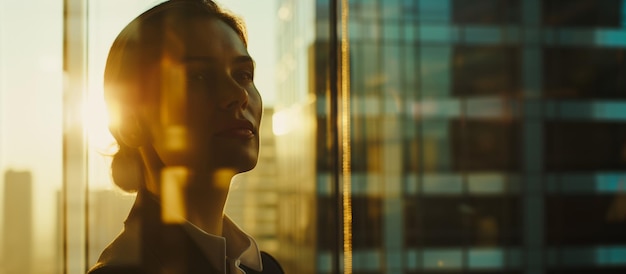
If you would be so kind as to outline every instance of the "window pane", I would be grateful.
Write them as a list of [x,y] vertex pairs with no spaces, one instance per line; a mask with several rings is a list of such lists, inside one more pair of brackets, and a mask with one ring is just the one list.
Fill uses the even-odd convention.
[[502,24],[519,24],[521,7],[520,0],[474,0],[470,1],[466,0],[454,0],[453,3],[454,22],[458,24]]
[[88,149],[88,196],[86,201],[88,205],[88,221],[87,226],[88,234],[87,267],[93,267],[103,251],[123,229],[124,222],[135,199],[135,194],[126,193],[113,183],[111,175],[111,163],[114,155],[117,151],[117,144],[108,129],[110,118],[104,103],[103,78],[106,61],[110,47],[118,33],[135,17],[157,3],[148,0],[128,2],[120,0],[114,1],[88,1],[87,19],[86,26],[88,27],[86,40],[87,48],[87,91],[88,113],[87,125]]
[[0,191],[1,219],[0,273],[60,273],[63,266],[62,245],[63,241],[62,210],[63,200],[61,194],[63,179],[63,123],[63,59],[63,0],[38,0],[34,1],[0,1]]
[[[546,196],[546,237],[546,243],[549,245],[555,245],[567,247],[594,246],[605,246],[626,245],[626,236],[623,232],[626,227],[626,222],[620,221],[619,214],[620,209],[618,204],[624,201],[624,196],[606,195],[578,194],[565,196],[559,195],[550,195]],[[562,181],[562,185],[570,182]],[[594,257],[587,259],[594,261]],[[569,229],[574,226],[576,229]]]
[[619,27],[623,26],[622,22],[624,16],[623,11],[624,2],[621,0],[605,0],[601,1],[589,0],[542,0],[543,16],[543,21],[545,26],[572,27],[594,27],[598,28],[607,27]]
[[519,124],[516,122],[504,121],[473,121],[465,122],[458,120],[453,120],[450,125],[451,129],[450,134],[453,138],[453,151],[451,157],[454,161],[454,169],[458,171],[519,171]]
[[[361,8],[350,9],[350,22],[359,22],[360,33],[350,36],[351,66],[351,140],[355,270],[363,265],[364,254],[376,254],[373,273],[536,273],[583,267],[592,272],[626,268],[626,262],[612,259],[622,251],[621,236],[615,233],[624,229],[624,218],[615,218],[622,197],[623,161],[623,94],[625,13],[623,1],[420,0],[408,5],[415,9],[414,17],[390,9],[396,1],[382,1],[381,20],[368,22],[371,30],[382,29],[383,35],[364,35]],[[380,216],[372,216],[371,204],[381,204]],[[396,244],[397,233],[403,234],[402,244]],[[361,224],[364,219],[370,220],[368,227]],[[357,243],[363,234],[369,237]],[[576,219],[577,214],[586,221]]]
[[[352,268],[355,273],[621,273],[626,270],[626,223],[624,203],[626,91],[626,2],[622,0],[591,1],[587,0],[351,0],[349,17],[350,67],[349,84],[350,139],[340,139],[338,126],[344,122],[331,106],[344,103],[329,92],[340,83],[331,81],[341,69],[330,65],[339,60],[331,46],[331,1],[312,0],[236,1],[218,1],[245,19],[249,29],[249,51],[256,61],[255,82],[265,101],[264,119],[259,133],[263,141],[257,168],[232,180],[226,213],[281,263],[287,273],[340,273],[343,257],[344,217],[352,220]],[[81,273],[94,264],[103,248],[118,234],[135,197],[117,190],[110,178],[111,155],[117,150],[109,133],[102,95],[103,69],[110,43],[127,22],[159,1],[75,1],[0,2],[0,167],[2,182],[1,273]],[[350,178],[351,216],[347,216],[338,186],[345,178]],[[341,156],[350,156],[349,177],[341,177],[344,173]],[[349,154],[341,155],[350,144]]]
[[626,49],[622,48],[583,48],[561,47],[557,48],[547,47],[544,51],[544,62],[543,66],[546,73],[544,80],[544,93],[547,98],[570,99],[626,99],[626,79],[622,76],[626,74]]
[[545,126],[545,156],[546,170],[553,172],[571,172],[594,171],[621,170],[626,168],[626,160],[623,156],[623,152],[625,148],[624,140],[626,134],[623,123],[595,122],[568,122],[548,122]]
[[512,47],[484,47],[455,47],[453,60],[454,64],[453,77],[453,94],[460,96],[487,95],[511,95],[518,94],[521,88],[521,80],[519,75],[521,54],[518,48]]

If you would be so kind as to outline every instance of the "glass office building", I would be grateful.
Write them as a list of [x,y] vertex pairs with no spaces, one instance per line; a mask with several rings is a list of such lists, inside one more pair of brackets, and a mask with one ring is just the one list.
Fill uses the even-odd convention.
[[[355,273],[620,273],[626,269],[626,230],[624,129],[626,125],[626,1],[541,0],[350,0],[349,5],[352,225],[353,269]],[[279,172],[296,176],[315,170],[314,179],[306,176],[299,187],[303,212],[315,212],[314,230],[298,230],[301,214],[281,215],[286,230],[295,230],[279,243],[300,247],[286,250],[284,257],[293,259],[293,273],[332,273],[334,260],[341,260],[333,212],[339,208],[331,187],[333,171],[328,139],[329,40],[330,4],[325,1],[299,1],[279,0],[279,90],[277,112],[306,121],[310,111],[316,112],[314,140],[299,131],[281,137],[293,146],[278,147],[278,154],[300,159],[279,167]],[[302,144],[315,144],[315,154]],[[316,109],[305,108],[312,97]],[[316,269],[309,269],[307,262],[316,261]],[[293,106],[298,106],[301,116],[294,115]],[[294,208],[289,199],[283,207]],[[314,154],[317,162],[307,162]],[[311,202],[310,192],[318,196]]]
[[[275,20],[276,38],[276,56],[276,94],[267,103],[263,124],[261,156],[256,171],[234,179],[226,211],[246,231],[253,235],[261,247],[276,256],[288,273],[442,273],[626,273],[626,0],[348,0],[348,15],[334,22],[333,11],[339,0],[251,0],[248,5],[276,5],[261,22],[246,20],[249,27]],[[111,138],[107,132],[102,94],[102,71],[110,43],[129,20],[161,0],[44,0],[20,1],[0,0],[0,165],[1,179],[0,273],[84,273],[120,229],[134,198],[114,188],[109,175]],[[349,41],[349,79],[338,78],[340,67],[332,28],[338,29],[346,19]],[[333,107],[345,103],[331,92],[344,80],[349,80],[349,140],[339,138],[337,125],[346,126]],[[349,173],[351,206],[344,207],[339,185]],[[342,170],[340,145],[349,149],[350,170]],[[344,235],[351,235],[351,252],[343,252]],[[342,226],[341,218],[351,218],[351,228]],[[257,70],[273,70],[268,66],[257,66]]]

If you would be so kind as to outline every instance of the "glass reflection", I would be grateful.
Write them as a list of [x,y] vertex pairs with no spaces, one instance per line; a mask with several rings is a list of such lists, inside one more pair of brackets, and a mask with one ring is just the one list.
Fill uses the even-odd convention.
[[[355,273],[505,272],[510,273],[620,273],[624,271],[625,189],[623,126],[626,120],[625,101],[626,0],[351,0],[349,25],[351,97],[351,153],[354,242],[353,267]],[[100,99],[104,58],[114,36],[135,15],[156,3],[147,1],[86,1],[86,23],[69,14],[65,19],[71,26],[86,27],[86,55],[87,93],[85,108],[91,116],[80,118],[87,131],[87,159],[63,164],[63,127],[62,109],[63,9],[60,1],[28,2],[43,8],[36,11],[14,1],[0,1],[0,128],[0,165],[3,175],[3,248],[0,272],[11,272],[12,255],[38,262],[29,269],[19,265],[20,273],[61,273],[65,267],[81,274],[85,265],[92,265],[100,252],[118,232],[134,198],[113,189],[109,176],[111,138],[105,125],[104,108]],[[267,55],[277,66],[264,78],[276,85],[259,90],[276,90],[275,98],[265,111],[260,163],[257,171],[234,178],[228,213],[282,261],[289,273],[331,273],[341,256],[337,249],[337,203],[333,185],[333,162],[327,125],[334,123],[328,112],[329,60],[330,1],[278,0],[269,4],[265,19],[247,19],[250,27],[273,21],[277,45],[253,54],[258,57]],[[86,232],[87,253],[67,261],[63,252],[63,205],[78,211],[76,231]],[[89,195],[80,200],[84,179],[77,188],[65,189],[80,199],[68,199],[61,190],[63,170],[75,170],[70,176],[88,177]],[[8,210],[20,191],[31,194],[31,202],[19,207],[32,212],[32,224],[11,221],[29,214]],[[37,244],[36,251],[26,244],[7,252],[13,231],[20,231]],[[12,181],[30,177],[31,191],[13,189]],[[71,112],[66,123],[75,123],[78,116]],[[27,41],[23,32],[42,35]],[[83,250],[84,244],[68,246],[69,250]],[[69,58],[81,52],[68,51]],[[32,227],[49,227],[42,232]]]

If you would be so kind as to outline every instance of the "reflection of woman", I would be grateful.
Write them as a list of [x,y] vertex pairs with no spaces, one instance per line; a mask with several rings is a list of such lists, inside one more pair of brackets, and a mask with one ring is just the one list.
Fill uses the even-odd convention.
[[137,198],[122,232],[104,251],[90,273],[282,273],[280,266],[271,256],[259,250],[254,240],[238,228],[223,212],[232,175],[250,170],[256,165],[259,148],[258,130],[262,112],[262,102],[253,82],[254,64],[246,49],[246,39],[243,25],[234,17],[224,12],[210,0],[170,0],[153,8],[136,18],[119,34],[110,51],[105,72],[105,97],[113,119],[110,129],[120,148],[113,161],[112,168],[114,180],[123,189],[137,192]]

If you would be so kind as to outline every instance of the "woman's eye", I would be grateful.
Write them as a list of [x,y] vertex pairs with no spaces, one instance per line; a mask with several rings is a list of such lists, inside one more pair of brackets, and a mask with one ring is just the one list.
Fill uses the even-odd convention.
[[253,79],[253,75],[251,72],[247,71],[240,71],[235,73],[235,78],[236,76],[237,81],[246,82],[252,81]]
[[187,81],[194,82],[202,82],[206,81],[208,77],[207,78],[204,74],[198,73],[194,73],[187,75]]

